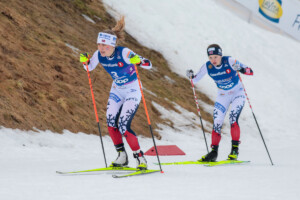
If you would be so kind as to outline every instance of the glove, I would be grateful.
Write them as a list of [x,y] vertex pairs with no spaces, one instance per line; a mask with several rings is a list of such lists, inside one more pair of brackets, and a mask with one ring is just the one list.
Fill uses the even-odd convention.
[[193,70],[190,69],[186,71],[186,75],[189,79],[193,79],[194,78],[194,74]]
[[135,64],[139,65],[141,62],[141,60],[139,56],[137,55],[132,55],[130,58],[130,62],[131,64]]
[[84,53],[80,54],[80,62],[84,64],[88,64],[89,62],[90,55],[87,53]]
[[232,65],[232,68],[236,71],[240,71],[242,68],[240,65],[235,63],[235,64]]
[[253,75],[253,72],[251,68],[247,67],[248,68],[243,68],[239,71],[242,73],[246,75]]

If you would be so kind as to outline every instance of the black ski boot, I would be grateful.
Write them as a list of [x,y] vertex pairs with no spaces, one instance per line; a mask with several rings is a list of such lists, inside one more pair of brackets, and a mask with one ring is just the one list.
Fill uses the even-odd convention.
[[227,160],[237,160],[239,152],[238,153],[239,148],[238,147],[240,142],[238,141],[236,141],[232,140],[232,146],[231,153],[229,155]]
[[211,153],[210,151],[207,155],[203,156],[202,157],[200,160],[197,161],[204,162],[212,162],[216,161],[218,154],[218,147],[220,146],[216,145],[215,146],[211,146],[212,148]]

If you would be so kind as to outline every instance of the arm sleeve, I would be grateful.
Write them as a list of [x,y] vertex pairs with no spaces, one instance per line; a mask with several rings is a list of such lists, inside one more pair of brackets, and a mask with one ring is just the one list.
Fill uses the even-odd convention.
[[[95,69],[99,63],[98,56],[98,51],[99,50],[95,51],[93,55],[89,61],[88,68],[89,66],[89,71],[91,71]],[[85,65],[83,65],[84,69],[87,70]]]
[[228,60],[231,67],[235,64],[239,65],[241,68],[239,71],[244,74],[247,75],[253,75],[253,72],[251,68],[235,59],[231,57],[230,56]]
[[192,79],[194,83],[196,83],[200,81],[207,73],[207,69],[206,64],[203,64],[199,71],[198,71],[193,79]]
[[[137,54],[134,53],[134,52],[127,48],[124,48],[122,52],[122,55],[124,60],[127,64],[131,64],[130,61],[130,57],[133,55],[137,55]],[[139,66],[145,69],[150,69],[152,68],[152,64],[150,60],[147,59],[142,57],[143,56],[138,55],[140,58],[141,60],[141,64]]]
[[245,65],[234,58],[230,57],[229,58],[228,60],[231,67],[232,66],[235,64],[238,64],[240,67],[245,69],[246,68],[250,68],[246,65]]

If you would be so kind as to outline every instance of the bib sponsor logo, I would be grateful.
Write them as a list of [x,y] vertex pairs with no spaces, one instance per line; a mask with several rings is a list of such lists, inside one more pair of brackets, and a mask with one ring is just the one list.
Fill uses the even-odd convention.
[[228,78],[219,80],[215,80],[216,83],[221,84],[226,84],[226,82],[230,82],[232,80],[232,76],[231,76]]
[[275,23],[279,23],[279,19],[280,19],[283,13],[282,4],[282,0],[259,0],[259,13],[260,13],[266,18],[271,21]]
[[122,62],[118,62],[118,66],[121,67],[125,66],[124,65]]
[[128,78],[120,80],[118,80],[118,79],[114,81],[118,84],[123,84],[128,82]]
[[218,76],[226,74],[226,72],[224,70],[223,72],[219,72],[215,74],[211,73],[210,72],[210,76],[215,77],[213,76]]
[[113,64],[105,64],[101,63],[102,66],[105,67],[118,67],[118,64],[117,63]]
[[234,85],[233,81],[232,83],[224,86],[219,85],[218,87],[221,89],[226,89],[224,90],[229,89]]

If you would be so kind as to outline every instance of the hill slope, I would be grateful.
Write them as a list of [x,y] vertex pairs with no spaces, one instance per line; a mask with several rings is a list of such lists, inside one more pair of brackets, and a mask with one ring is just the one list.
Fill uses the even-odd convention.
[[[1,33],[0,44],[0,57],[1,61],[0,68],[0,125],[10,128],[18,128],[27,130],[35,128],[42,130],[51,130],[57,132],[67,129],[73,132],[98,133],[95,123],[94,115],[87,75],[78,60],[80,51],[93,53],[96,49],[96,38],[99,31],[115,26],[115,21],[105,10],[100,1],[84,0],[47,0],[43,1],[33,0],[24,1],[21,5],[17,0],[6,0],[0,2],[0,29]],[[156,121],[166,121],[159,118],[159,113],[149,102],[153,100],[170,109],[175,109],[171,101],[175,102],[190,111],[195,111],[195,106],[189,82],[170,71],[167,62],[160,53],[144,47],[128,34],[126,34],[126,41],[123,45],[128,47],[137,53],[153,61],[154,69],[150,71],[140,69],[143,86],[152,92],[145,93],[153,125],[156,129]],[[112,80],[104,71],[99,68],[91,74],[101,126],[105,127],[105,117],[106,105]],[[148,126],[142,105],[139,110],[133,122],[133,129],[144,135],[149,136]],[[197,94],[200,98],[210,104],[213,104],[204,94]],[[211,121],[211,115],[202,110],[204,120]],[[91,18],[95,23],[86,20],[83,14]],[[106,127],[102,129],[105,135]]]

